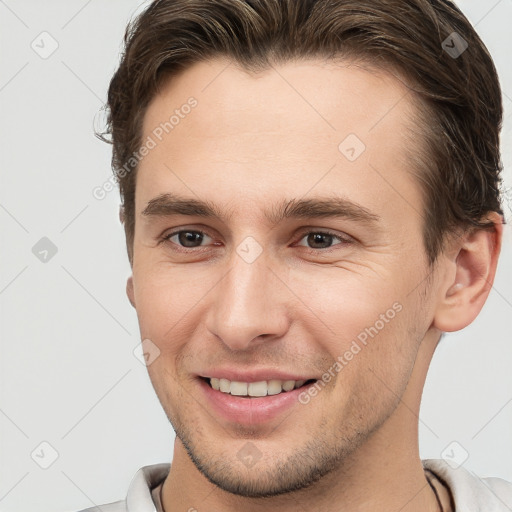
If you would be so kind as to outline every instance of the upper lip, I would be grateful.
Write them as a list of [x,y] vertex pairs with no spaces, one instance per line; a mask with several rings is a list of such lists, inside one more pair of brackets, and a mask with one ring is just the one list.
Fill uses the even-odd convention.
[[223,378],[230,381],[245,382],[256,382],[274,380],[286,381],[291,380],[298,381],[302,380],[306,381],[312,379],[317,379],[313,376],[306,376],[274,369],[256,369],[243,371],[235,369],[217,369],[207,370],[198,375],[201,377],[208,378]]

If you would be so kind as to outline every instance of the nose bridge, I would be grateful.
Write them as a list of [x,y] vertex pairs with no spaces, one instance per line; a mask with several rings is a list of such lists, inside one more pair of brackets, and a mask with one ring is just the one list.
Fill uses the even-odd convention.
[[271,268],[272,264],[268,256],[254,239],[248,237],[234,250],[230,263],[229,271],[217,286],[215,295],[210,305],[207,320],[207,328],[233,350],[243,350],[254,344],[259,336],[267,335],[265,339],[281,336],[286,328],[286,312],[283,306],[278,280]]

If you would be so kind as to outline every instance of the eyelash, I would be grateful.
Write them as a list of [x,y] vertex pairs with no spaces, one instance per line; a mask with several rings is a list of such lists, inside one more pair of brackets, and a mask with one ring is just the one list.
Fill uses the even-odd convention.
[[[348,236],[346,238],[342,236],[327,230],[309,230],[301,233],[300,241],[310,234],[317,234],[330,236],[338,240],[340,243],[332,246],[328,248],[320,249],[311,248],[306,246],[302,246],[306,251],[318,254],[320,252],[326,253],[334,250],[339,245],[345,245],[353,243],[353,239]],[[169,243],[176,247],[177,252],[189,253],[193,251],[199,251],[207,248],[202,246],[190,248],[184,247],[175,243],[170,240],[173,236],[186,232],[193,233],[198,233],[213,238],[206,231],[191,229],[180,229],[167,234],[160,238],[160,242]]]

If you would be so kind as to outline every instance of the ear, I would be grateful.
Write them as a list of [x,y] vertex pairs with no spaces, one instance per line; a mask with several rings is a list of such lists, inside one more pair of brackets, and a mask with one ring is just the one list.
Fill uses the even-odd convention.
[[126,293],[131,304],[134,308],[136,308],[134,296],[133,277],[134,276],[130,276],[127,280],[126,289]]
[[449,262],[443,285],[440,290],[441,296],[434,315],[433,326],[444,332],[451,332],[459,330],[470,324],[477,316],[481,310],[489,294],[494,280],[503,234],[503,217],[494,211],[486,218],[494,224],[494,229],[479,229],[471,230],[456,241],[450,251]]

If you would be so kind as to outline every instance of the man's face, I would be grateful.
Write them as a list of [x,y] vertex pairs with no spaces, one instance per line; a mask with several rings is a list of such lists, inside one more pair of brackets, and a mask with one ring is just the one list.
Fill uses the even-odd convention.
[[[142,339],[148,340],[156,357],[147,370],[163,407],[194,463],[209,480],[228,491],[251,496],[276,494],[306,486],[347,461],[380,435],[382,439],[415,431],[416,418],[401,405],[423,340],[431,325],[436,300],[425,279],[429,272],[422,239],[422,195],[410,172],[405,149],[414,150],[408,131],[414,111],[412,98],[402,83],[389,74],[371,72],[360,67],[316,61],[289,64],[252,76],[221,59],[194,65],[164,86],[149,106],[144,119],[143,142],[150,136],[157,144],[141,162],[137,178],[132,298],[137,310]],[[234,395],[210,388],[209,377],[229,379],[220,383],[234,393],[274,393],[281,390],[276,382],[267,387],[262,381],[316,381],[313,392],[310,382],[297,389],[255,398]],[[170,207],[167,195],[212,204],[219,216],[203,216],[196,210]],[[330,199],[343,200],[327,215],[324,208],[292,209],[305,200],[307,205]],[[173,114],[172,127],[162,134],[162,126]],[[191,108],[183,107],[191,96],[198,102]]]

